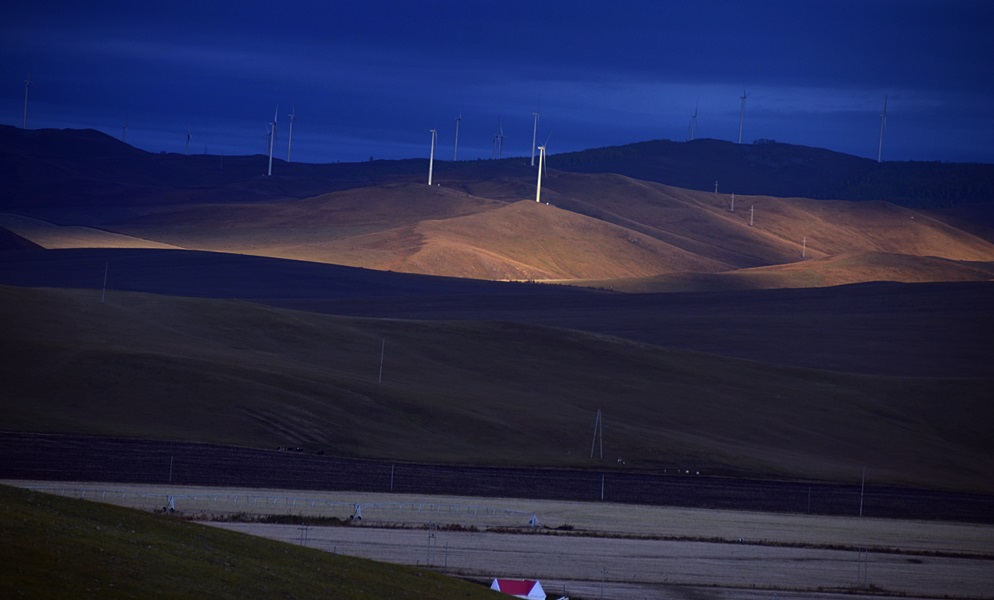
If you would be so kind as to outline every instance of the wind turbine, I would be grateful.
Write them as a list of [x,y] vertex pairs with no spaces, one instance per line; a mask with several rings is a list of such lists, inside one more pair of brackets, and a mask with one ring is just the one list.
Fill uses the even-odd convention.
[[696,122],[698,114],[699,98],[695,105],[695,112],[691,115],[690,120],[690,141],[693,141],[695,138]]
[[272,159],[277,129],[278,115],[278,103],[274,115],[274,120],[269,125],[269,138],[268,165],[267,176],[272,176]]
[[739,126],[738,143],[741,144],[742,142],[742,136],[744,113],[747,95],[746,91],[744,86],[743,88],[743,94],[740,98],[741,100],[741,104]]
[[502,121],[503,120],[499,119],[498,131],[495,135],[494,140],[494,158],[500,159],[502,156],[502,149],[504,137],[502,126]]
[[295,115],[295,106],[291,112],[288,116],[290,121],[288,132],[288,148],[287,163],[291,162],[292,137],[292,133],[293,123]]
[[185,155],[189,155],[189,145],[191,138],[191,132],[189,126],[188,129],[186,133],[185,154]]
[[461,113],[455,120],[456,126],[455,131],[455,135],[454,156],[453,161],[458,160],[458,142],[459,132],[461,120]]
[[429,163],[428,185],[431,186],[432,182],[433,166],[434,150],[437,137],[437,129],[433,129],[429,131],[432,135],[431,140],[431,147]]
[[128,126],[128,114],[126,111],[125,119],[123,125],[122,132],[122,136],[121,140],[126,143],[126,134]]
[[27,79],[25,81],[25,91],[24,108],[23,125],[23,129],[27,128],[28,99],[29,91],[29,86],[35,85],[31,79],[29,74]]
[[533,138],[531,156],[531,161],[530,166],[535,166],[535,154],[537,139],[537,128],[539,119],[539,115],[538,111],[533,113],[534,121],[533,134]]
[[536,147],[539,152],[539,162],[536,192],[536,202],[540,203],[541,186],[544,162],[545,163],[546,145]]
[[878,155],[877,162],[880,163],[882,159],[882,148],[884,135],[886,124],[887,102],[887,96],[885,95],[882,114],[880,114],[881,120],[879,140],[878,151]]

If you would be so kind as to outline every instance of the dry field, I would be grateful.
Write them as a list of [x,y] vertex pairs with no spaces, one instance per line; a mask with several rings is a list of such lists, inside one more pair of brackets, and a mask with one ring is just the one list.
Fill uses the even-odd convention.
[[[574,597],[599,598],[617,599],[734,598],[802,597],[823,599],[848,597],[853,592],[884,593],[923,598],[994,598],[994,526],[861,518],[824,517],[575,502],[456,497],[431,497],[351,492],[321,492],[20,481],[11,484],[150,510],[161,509],[172,495],[177,512],[188,516],[231,513],[280,514],[349,517],[355,504],[362,505],[363,525],[350,527],[220,523],[215,526],[339,553],[431,568],[455,575],[484,579],[496,576],[538,578],[552,598],[564,590]],[[527,527],[532,513],[540,520],[540,528]]]
[[375,184],[293,199],[195,201],[191,198],[159,205],[139,204],[120,214],[55,214],[60,226],[17,215],[0,215],[0,225],[46,248],[119,247],[168,247],[273,257],[393,271],[480,279],[565,281],[624,290],[664,290],[705,288],[812,287],[867,281],[910,281],[989,280],[994,245],[925,213],[880,202],[850,202],[740,195],[734,212],[730,195],[694,191],[613,175],[553,173],[544,184],[549,206],[531,202],[532,180],[509,180],[507,190],[488,181],[463,181],[432,187],[407,183]]

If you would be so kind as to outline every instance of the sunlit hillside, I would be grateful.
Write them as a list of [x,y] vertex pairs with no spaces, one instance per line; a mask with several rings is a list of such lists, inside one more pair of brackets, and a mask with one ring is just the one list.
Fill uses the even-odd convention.
[[[350,189],[309,198],[245,203],[198,203],[133,210],[98,229],[60,226],[11,214],[0,221],[13,232],[44,247],[175,247],[296,259],[403,272],[497,280],[613,280],[666,276],[694,280],[690,274],[729,274],[741,269],[774,268],[795,272],[812,269],[804,261],[832,262],[835,275],[797,280],[800,287],[875,280],[942,281],[940,264],[974,263],[977,268],[954,268],[949,280],[988,279],[983,263],[994,261],[994,245],[926,213],[881,202],[851,202],[728,195],[690,191],[618,176],[553,173],[546,180],[543,202],[485,197],[488,183],[463,184],[455,188],[407,183]],[[906,262],[874,261],[873,268],[855,268],[846,274],[839,273],[848,263],[837,258],[880,253],[910,257]],[[749,286],[791,287],[791,278],[767,279],[748,273]],[[916,258],[943,259],[951,263],[930,262],[926,271],[908,267]]]
[[[425,185],[423,160],[326,165],[278,164],[273,177],[261,176],[261,157],[149,155],[95,132],[22,131],[5,128],[0,129],[0,159],[11,186],[0,202],[7,212],[0,225],[41,247],[173,247],[286,258],[393,271],[497,280],[609,281],[649,278],[646,289],[663,289],[651,280],[712,282],[719,287],[791,287],[884,280],[943,281],[942,265],[949,265],[949,280],[988,279],[986,263],[994,261],[994,245],[979,227],[955,214],[985,214],[972,208],[978,199],[962,190],[986,189],[991,170],[976,164],[957,169],[927,164],[884,165],[823,150],[768,143],[740,147],[708,139],[693,143],[650,142],[548,158],[553,168],[545,175],[541,205],[534,202],[536,171],[520,159],[437,163],[433,187]],[[937,205],[955,205],[958,212],[931,213],[888,203],[886,172],[895,168],[922,190],[933,189]],[[656,182],[708,168],[732,173],[717,190],[696,184],[697,191]],[[789,192],[807,189],[820,200],[742,194],[741,188]],[[853,259],[883,254],[905,256],[906,260]],[[846,197],[862,194],[858,200],[831,200],[833,189]],[[614,168],[646,179],[605,172]],[[735,177],[744,177],[750,185],[734,185]],[[852,180],[832,183],[832,174]],[[637,289],[637,283],[609,287]]]

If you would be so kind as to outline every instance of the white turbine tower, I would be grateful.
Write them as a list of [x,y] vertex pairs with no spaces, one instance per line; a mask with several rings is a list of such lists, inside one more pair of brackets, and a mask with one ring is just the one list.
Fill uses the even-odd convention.
[[30,86],[35,85],[31,79],[29,74],[27,79],[25,81],[24,111],[23,118],[23,129],[27,129],[28,100],[29,90]]
[[293,123],[295,115],[295,107],[293,107],[291,112],[288,116],[290,120],[288,132],[288,146],[287,163],[291,162],[292,139],[292,135]]
[[531,156],[531,161],[530,166],[535,166],[535,153],[537,141],[537,128],[539,119],[539,115],[538,111],[533,113],[534,121],[533,134],[533,138]]
[[122,132],[122,136],[121,140],[126,143],[126,136],[128,125],[128,114],[126,111],[125,119],[123,125]]
[[269,137],[268,160],[268,165],[267,176],[272,176],[272,166],[273,152],[277,130],[278,114],[278,103],[274,115],[274,120],[269,125]]
[[695,106],[695,112],[691,115],[690,120],[690,133],[689,140],[692,141],[696,138],[695,137],[696,124],[698,113],[699,99]]
[[741,102],[740,115],[739,125],[738,142],[740,145],[742,142],[742,137],[743,125],[744,113],[747,95],[746,91],[744,86],[743,88],[743,94],[740,98]]
[[537,181],[536,194],[536,202],[540,204],[541,186],[542,178],[546,152],[546,145],[536,147],[539,152],[539,160]]
[[878,156],[877,161],[879,164],[882,160],[882,147],[886,124],[887,102],[887,96],[885,95],[883,107],[883,110],[880,116],[881,120],[879,140],[878,149]]
[[454,156],[453,161],[458,161],[458,142],[459,132],[461,120],[461,113],[455,120],[456,125],[455,129],[455,133]]
[[503,130],[502,125],[502,121],[503,120],[499,119],[498,129],[495,135],[494,140],[494,158],[499,159],[502,157],[502,150],[504,138]]
[[429,163],[428,184],[430,187],[432,184],[433,166],[434,150],[437,137],[437,129],[433,129],[429,131],[432,135],[431,140],[431,147]]

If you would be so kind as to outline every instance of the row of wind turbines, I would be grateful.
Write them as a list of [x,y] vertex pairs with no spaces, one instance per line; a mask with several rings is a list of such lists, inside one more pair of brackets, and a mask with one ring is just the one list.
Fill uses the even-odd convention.
[[[272,176],[272,168],[273,154],[277,133],[279,105],[277,103],[273,120],[267,125],[268,151],[268,159],[267,176]],[[292,138],[293,126],[295,115],[295,106],[288,115],[290,121],[288,131],[287,160],[288,163],[292,161]]]
[[[534,167],[536,154],[539,153],[540,172],[543,166],[547,143],[541,146],[537,145],[537,133],[539,121],[539,113],[535,111],[532,115],[534,119],[530,166]],[[272,176],[272,158],[276,137],[278,118],[278,105],[275,114],[267,128],[268,150],[268,161],[267,176]],[[498,127],[493,139],[493,159],[500,159],[503,155],[504,136],[502,119],[498,119]],[[887,96],[885,96],[880,117],[880,126],[877,159],[878,163],[882,162],[882,154],[887,114]],[[740,99],[740,110],[737,143],[742,144],[745,109],[749,94],[744,87]],[[438,133],[438,129],[431,129],[431,143],[428,184],[432,183],[433,162]],[[458,161],[459,137],[462,115],[460,114],[455,120],[455,139],[453,151],[453,161]],[[699,106],[698,102],[690,119],[688,139],[692,142],[695,138]],[[293,121],[296,111],[291,111],[288,115],[290,120],[287,151],[287,162],[291,162]],[[32,84],[29,78],[25,83],[25,129],[26,127],[28,86]],[[187,154],[190,134],[188,129],[187,136]],[[126,135],[127,118],[123,129]]]
[[[268,150],[268,159],[267,176],[272,176],[272,159],[277,132],[279,105],[277,104],[273,120],[268,124],[266,133]],[[888,98],[885,94],[880,120],[877,162],[882,162],[882,152],[886,123]],[[534,121],[533,136],[531,148],[531,166],[535,166],[535,152],[540,150],[540,164],[543,160],[545,146],[537,146],[537,131],[539,119],[539,112],[533,112]],[[499,118],[497,131],[493,139],[493,158],[498,159],[502,158],[504,138],[502,119]],[[36,85],[29,74],[24,83],[24,106],[22,127],[27,130],[29,92],[31,87]],[[741,98],[737,143],[741,144],[742,140],[746,102],[749,95],[744,86]],[[292,161],[292,136],[295,108],[287,115],[290,120],[288,132],[287,163]],[[688,139],[692,142],[695,138],[699,106],[699,100],[690,119]],[[458,160],[458,145],[460,125],[462,118],[461,113],[455,120],[455,139],[453,161]],[[128,124],[128,118],[126,112],[121,138],[126,143]],[[186,134],[185,154],[189,154],[189,146],[191,139],[191,132],[188,127]],[[431,157],[433,161],[435,142],[437,138],[437,130],[433,129]],[[429,171],[429,186],[431,182],[431,165]]]
[[[879,138],[877,160],[879,164],[882,160],[882,152],[884,135],[886,128],[887,104],[887,97],[885,94],[883,104],[883,109],[880,115],[881,120]],[[743,86],[743,91],[740,97],[741,104],[740,109],[737,144],[742,144],[742,138],[746,101],[749,94]],[[699,101],[695,105],[695,109],[693,113],[690,117],[689,134],[688,139],[693,142],[695,135],[698,115]]]
[[[537,146],[537,132],[539,120],[539,112],[532,113],[534,119],[530,166],[535,167],[535,152],[539,152],[538,178],[536,189],[536,202],[540,203],[542,173],[545,168],[545,159],[548,140],[541,146]],[[427,185],[432,186],[434,156],[438,133],[437,129],[430,129],[431,143],[429,158],[429,167]],[[497,132],[494,138],[494,158],[501,158],[504,137],[503,133],[502,120],[499,119]],[[454,151],[453,160],[458,160],[458,143],[459,131],[462,117],[460,114],[456,119]]]
[[[536,196],[536,201],[540,203],[541,178],[544,168],[545,154],[547,143],[541,146],[537,145],[537,132],[539,120],[539,112],[533,112],[534,123],[530,166],[535,167],[535,154],[539,152],[539,169]],[[878,163],[882,162],[882,153],[884,136],[886,129],[887,105],[888,96],[884,95],[883,108],[880,114],[880,127],[877,158]],[[502,154],[504,138],[502,120],[499,118],[497,131],[493,139],[493,158],[498,159],[502,158]],[[740,99],[740,108],[737,143],[741,144],[742,140],[746,102],[749,95],[744,86]],[[432,184],[433,165],[435,145],[437,141],[437,129],[432,129],[431,148],[430,152],[428,185]],[[689,134],[688,138],[691,142],[695,139],[697,120],[699,112],[699,100],[690,119]],[[454,151],[453,160],[458,160],[458,146],[459,132],[462,116],[456,118]]]

